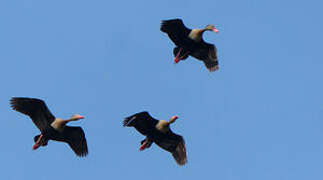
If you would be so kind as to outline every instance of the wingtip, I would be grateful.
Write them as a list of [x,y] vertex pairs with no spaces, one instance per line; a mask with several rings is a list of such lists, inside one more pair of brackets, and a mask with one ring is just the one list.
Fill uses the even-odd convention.
[[10,104],[12,104],[16,101],[17,97],[12,97],[10,100]]
[[10,100],[10,108],[11,106],[12,110],[16,110],[17,109],[16,105],[17,107],[17,102],[18,98],[16,97],[12,97]]
[[82,158],[86,157],[88,154],[88,152],[82,152],[84,153],[77,154],[76,153],[77,157]]
[[122,123],[123,127],[126,127],[127,122],[127,118],[125,118]]
[[186,157],[183,159],[175,159],[177,164],[180,166],[183,166],[187,164],[187,158]]
[[162,21],[160,25],[160,31],[167,33],[166,32],[166,27],[165,26],[166,22],[164,21]]
[[123,122],[123,126],[126,127],[132,126],[129,124],[137,117],[133,116],[129,116],[131,117],[126,117]]
[[215,66],[214,66],[210,68],[207,69],[211,72],[214,72],[219,70],[219,66],[217,65]]
[[163,32],[167,33],[169,28],[173,22],[180,21],[182,22],[182,20],[178,18],[174,19],[162,20],[161,23],[160,30]]
[[185,144],[184,140],[182,140],[178,145],[176,149],[172,154],[177,164],[181,166],[185,165],[187,162],[187,158]]

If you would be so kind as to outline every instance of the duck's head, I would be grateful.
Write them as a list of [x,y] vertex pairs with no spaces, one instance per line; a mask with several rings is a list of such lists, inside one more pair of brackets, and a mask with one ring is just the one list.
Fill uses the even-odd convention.
[[176,120],[177,118],[178,120],[178,116],[174,115],[176,116],[172,116],[169,121],[168,123],[171,124],[175,122]]
[[76,121],[82,119],[84,119],[84,116],[82,116],[79,114],[76,114],[72,115],[73,116],[69,119],[72,121]]
[[217,33],[220,31],[213,25],[207,25],[204,29],[209,31],[213,31]]

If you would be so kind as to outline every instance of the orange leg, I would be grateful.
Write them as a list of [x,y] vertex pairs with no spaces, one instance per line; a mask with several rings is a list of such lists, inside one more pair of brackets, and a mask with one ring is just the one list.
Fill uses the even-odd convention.
[[180,54],[183,48],[180,48],[180,49],[176,55],[176,57],[174,59],[175,65],[177,63],[185,57],[185,56],[189,54],[189,52],[186,52],[184,55],[180,56]]
[[146,148],[147,142],[148,141],[144,141],[142,145],[140,146],[139,150],[142,151]]
[[179,57],[182,50],[182,49],[181,47],[177,54],[174,60],[175,63],[178,63],[180,61],[180,57]]
[[41,134],[38,139],[35,143],[32,148],[34,150],[38,149],[40,146],[40,144],[39,143],[43,135]]

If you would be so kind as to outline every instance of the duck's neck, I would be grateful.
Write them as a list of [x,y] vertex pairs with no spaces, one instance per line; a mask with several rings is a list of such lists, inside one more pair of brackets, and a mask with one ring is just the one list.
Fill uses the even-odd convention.
[[189,35],[189,38],[197,42],[201,41],[202,39],[202,37],[203,33],[208,29],[192,29],[192,30]]
[[72,118],[65,120],[58,118],[56,118],[51,124],[52,127],[56,130],[62,132],[64,129],[67,123],[71,121],[76,121],[76,119]]
[[156,129],[164,133],[167,133],[169,129],[169,123],[168,122],[164,120],[161,120],[157,123],[156,128]]
[[72,117],[66,120],[63,121],[67,122],[65,123],[73,121],[77,121],[78,119]]

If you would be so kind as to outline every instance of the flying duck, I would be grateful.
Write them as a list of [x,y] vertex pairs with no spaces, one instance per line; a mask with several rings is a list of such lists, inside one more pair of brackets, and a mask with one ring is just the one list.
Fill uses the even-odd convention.
[[88,149],[86,140],[84,132],[81,127],[67,126],[66,124],[71,121],[75,121],[85,118],[77,113],[70,118],[65,120],[54,117],[47,107],[44,101],[39,99],[34,98],[18,97],[13,97],[10,101],[11,107],[15,110],[19,112],[29,116],[37,127],[40,130],[41,134],[34,137],[34,141],[35,143],[32,148],[34,150],[38,149],[41,146],[47,146],[49,140],[53,140],[67,143],[70,146],[77,156],[83,157],[88,154]]
[[157,120],[152,117],[148,112],[140,112],[126,118],[123,122],[123,126],[133,127],[142,134],[147,137],[141,141],[140,151],[150,147],[154,142],[160,147],[165,150],[171,153],[178,165],[184,165],[187,161],[186,151],[185,144],[183,137],[172,132],[170,128],[170,124],[174,123],[178,116],[172,116],[169,121],[161,120]]
[[166,20],[162,21],[160,30],[165,33],[167,33],[169,37],[173,42],[177,46],[173,49],[173,53],[175,57],[174,62],[177,63],[182,60],[186,59],[190,56],[194,57],[199,60],[203,61],[207,69],[211,72],[215,71],[219,69],[218,63],[217,52],[215,45],[208,43],[203,40],[202,36],[205,31],[209,31],[218,32],[214,25],[208,25],[202,29],[190,29],[186,27],[181,19],[172,19],[170,20]]

